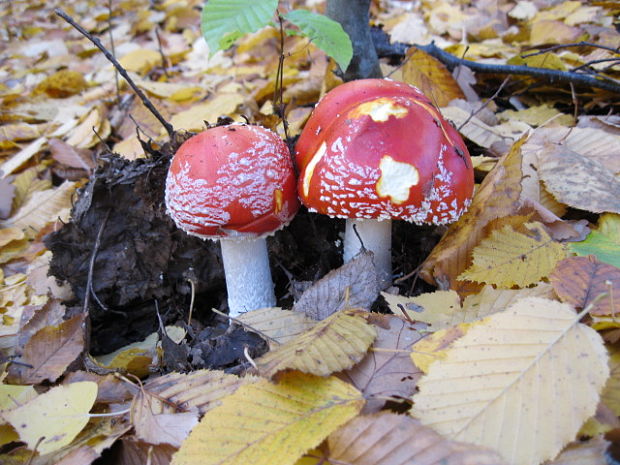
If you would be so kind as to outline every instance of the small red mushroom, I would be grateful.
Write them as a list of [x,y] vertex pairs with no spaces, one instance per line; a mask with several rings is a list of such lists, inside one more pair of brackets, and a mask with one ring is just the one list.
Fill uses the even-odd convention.
[[242,312],[275,305],[275,298],[269,264],[265,237],[286,224],[293,218],[299,208],[294,170],[288,148],[277,134],[259,126],[233,124],[208,129],[190,138],[181,145],[173,157],[166,180],[165,201],[168,213],[179,228],[192,235],[205,239],[220,239],[227,287],[230,316],[236,317]]
[[354,223],[365,247],[373,252],[380,283],[384,288],[391,283],[391,219],[401,219],[418,224],[446,224],[457,220],[470,205],[474,185],[472,164],[466,146],[458,133],[444,118],[428,98],[416,87],[395,81],[380,79],[367,79],[348,82],[335,88],[320,101],[305,126],[296,146],[296,162],[299,168],[298,192],[302,201],[310,210],[336,217],[347,218],[343,259],[348,262],[362,247],[352,230]]

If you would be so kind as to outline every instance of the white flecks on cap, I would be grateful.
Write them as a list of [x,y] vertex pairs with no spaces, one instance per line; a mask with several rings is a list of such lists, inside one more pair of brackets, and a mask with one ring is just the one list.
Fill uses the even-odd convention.
[[415,166],[410,164],[397,161],[388,155],[384,155],[380,161],[379,168],[382,174],[376,184],[376,190],[380,197],[389,197],[391,202],[395,204],[401,204],[409,198],[411,188],[419,183],[419,173]]

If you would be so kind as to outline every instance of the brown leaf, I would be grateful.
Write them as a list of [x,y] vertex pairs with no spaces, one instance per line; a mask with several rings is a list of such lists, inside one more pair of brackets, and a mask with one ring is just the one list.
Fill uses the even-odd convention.
[[427,325],[421,324],[412,324],[396,316],[388,315],[373,315],[372,319],[377,333],[377,337],[368,354],[354,367],[342,373],[341,377],[355,386],[364,396],[366,403],[363,413],[372,413],[381,409],[386,402],[386,398],[409,398],[413,395],[417,381],[422,373],[412,362],[410,355],[411,348],[423,335],[418,331]]
[[471,263],[471,252],[483,236],[484,227],[493,219],[513,214],[518,210],[521,187],[521,146],[524,140],[522,139],[515,143],[509,153],[500,159],[496,166],[485,178],[473,199],[471,207],[457,222],[452,224],[446,233],[422,265],[420,276],[428,282],[433,283],[441,282],[444,286],[454,288],[457,276],[461,274]]
[[72,168],[76,168],[84,170],[90,174],[95,165],[93,157],[92,151],[88,149],[78,148],[72,146],[58,139],[50,139],[48,142],[52,156],[55,160],[62,164]]
[[169,403],[175,405],[184,410],[197,410],[201,415],[218,405],[220,400],[236,391],[236,389],[242,385],[255,382],[258,378],[251,376],[241,378],[221,371],[199,370],[188,374],[172,373],[156,378],[145,383],[143,390],[159,399],[164,399]]
[[54,381],[60,377],[66,369],[79,355],[84,349],[85,327],[84,329],[85,314],[80,314],[58,325],[45,327],[34,334],[26,344],[18,361],[24,364],[12,364],[9,370],[10,378],[13,382],[25,384],[37,384],[45,380]]
[[580,441],[576,441],[570,444],[553,460],[549,462],[545,462],[545,465],[608,465],[612,463],[607,461],[605,457],[605,453],[610,443],[602,437],[596,437],[584,442]]
[[349,262],[329,273],[306,290],[294,305],[292,310],[302,312],[316,320],[322,320],[334,313],[345,308],[358,308],[369,309],[379,293],[379,286],[371,252],[362,252]]
[[363,358],[368,348],[377,335],[374,328],[367,323],[366,312],[354,311],[342,311],[334,314],[319,323],[307,332],[269,352],[256,361],[259,372],[264,377],[271,378],[278,373],[287,370],[295,370],[320,376],[325,376],[351,367]]
[[400,465],[404,464],[427,465],[505,465],[506,463],[496,452],[473,445],[451,441],[444,438],[430,428],[421,425],[419,421],[407,416],[384,412],[377,414],[357,417],[328,437],[330,463],[343,463],[359,465]]
[[118,445],[114,451],[114,457],[110,462],[120,465],[142,465],[146,464],[155,465],[169,465],[176,448],[166,444],[154,445],[143,442],[131,437],[124,437],[117,443]]
[[620,311],[620,306],[616,296],[620,296],[620,268],[601,262],[595,257],[591,255],[584,257],[569,257],[559,262],[549,278],[557,295],[564,301],[580,309],[585,309],[589,304],[594,304],[593,308],[590,313],[596,315],[617,315]]
[[271,349],[276,348],[280,344],[288,342],[316,325],[316,321],[309,318],[305,315],[301,313],[277,308],[266,308],[244,313],[237,318],[247,329],[259,332],[260,335],[267,339]]
[[458,84],[443,63],[421,50],[412,46],[407,53],[407,60],[403,66],[402,71],[404,82],[411,84],[417,87],[434,102],[436,106],[442,107],[447,105],[451,100],[465,97]]

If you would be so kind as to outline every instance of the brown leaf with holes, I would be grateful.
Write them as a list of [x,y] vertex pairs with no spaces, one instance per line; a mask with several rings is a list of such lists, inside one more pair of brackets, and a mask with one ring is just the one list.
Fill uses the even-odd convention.
[[407,416],[386,412],[381,412],[373,415],[359,416],[328,437],[329,455],[329,463],[343,463],[359,465],[400,465],[404,464],[427,465],[506,465],[505,461],[494,451],[477,446],[448,440],[430,428],[422,425],[419,421]]
[[55,326],[47,326],[35,333],[25,345],[23,352],[17,360],[21,364],[12,364],[9,369],[10,381],[25,384],[36,384],[46,380],[53,381],[57,380],[84,349],[85,335],[85,314],[79,314]]
[[569,257],[559,262],[549,278],[557,295],[564,301],[579,309],[585,309],[588,305],[594,304],[590,313],[598,316],[609,315],[617,315],[620,311],[620,269],[614,266],[601,262],[595,257],[591,255],[583,257]]
[[366,403],[363,413],[372,413],[381,409],[389,398],[408,398],[413,395],[417,381],[422,373],[413,363],[409,353],[413,344],[420,340],[424,333],[420,332],[427,326],[423,323],[410,323],[399,317],[390,315],[372,315],[372,321],[377,332],[377,338],[364,359],[352,368],[342,373],[341,378],[349,382],[363,393]]

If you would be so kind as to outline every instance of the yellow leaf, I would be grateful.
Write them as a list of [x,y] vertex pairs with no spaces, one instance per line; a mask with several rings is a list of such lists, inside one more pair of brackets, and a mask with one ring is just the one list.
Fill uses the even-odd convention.
[[578,27],[573,27],[566,24],[564,22],[551,20],[535,21],[531,26],[530,39],[530,44],[536,46],[547,44],[561,44],[579,41],[582,36],[586,37],[586,32]]
[[553,120],[554,124],[559,124],[565,126],[573,126],[574,122],[574,118],[570,115],[564,114],[552,107],[546,104],[533,106],[526,109],[517,111],[513,110],[505,110],[497,115],[501,121],[508,121],[515,120],[522,121],[531,126],[536,127]]
[[77,435],[89,421],[89,412],[95,401],[98,389],[97,383],[86,381],[53,388],[19,407],[3,414],[4,418],[13,426],[18,433],[21,440],[27,444],[30,450],[36,450],[41,454],[46,454],[58,450],[71,443]]
[[279,465],[292,464],[307,451],[316,446],[338,427],[357,415],[364,403],[362,396],[355,388],[333,377],[323,378],[292,371],[284,375],[277,385],[265,380],[240,387],[235,393],[223,399],[222,405],[207,412],[201,421],[192,431],[172,460],[172,465]]
[[272,349],[295,338],[316,325],[316,321],[308,317],[304,313],[276,308],[264,308],[244,313],[237,319],[251,330],[256,331],[260,334],[267,337],[267,341]]
[[457,292],[451,290],[449,291],[437,291],[430,293],[421,294],[415,297],[408,297],[389,294],[385,292],[381,293],[388,304],[391,311],[397,315],[405,315],[405,319],[427,323],[430,327],[427,331],[434,331],[453,326],[464,321],[465,314],[461,312],[460,298]]
[[238,106],[244,102],[244,98],[242,94],[238,93],[221,93],[205,102],[191,107],[187,110],[179,112],[172,117],[170,122],[175,130],[199,131],[205,129],[205,121],[209,123],[215,123],[220,116],[231,116],[236,110]]
[[376,337],[376,330],[366,321],[361,312],[340,311],[319,322],[310,330],[271,351],[256,361],[260,375],[270,378],[282,370],[298,370],[302,372],[323,376],[349,368],[361,360]]
[[24,233],[20,228],[12,227],[0,229],[0,264],[6,263],[19,255],[29,244],[28,239]]
[[87,84],[82,74],[76,71],[69,70],[65,69],[57,72],[48,77],[36,86],[34,94],[45,93],[50,97],[55,98],[65,98],[81,92],[87,88]]
[[[507,289],[496,289],[489,285],[485,285],[483,289],[477,294],[467,296],[463,302],[463,312],[469,315],[468,318],[482,318],[498,312],[504,310],[518,300],[528,297],[538,297],[552,299],[556,298],[555,294],[551,285],[547,283],[542,282],[533,287],[513,290]],[[473,321],[469,319],[465,321]]]
[[490,237],[482,241],[473,251],[473,265],[460,275],[459,279],[495,285],[506,288],[514,286],[525,287],[532,284],[549,275],[559,261],[566,257],[565,247],[552,239],[545,230],[542,224],[534,222],[525,224],[527,233],[518,232],[508,225],[499,230],[492,231]]
[[128,53],[121,58],[118,62],[128,71],[143,74],[151,70],[155,66],[162,64],[162,55],[157,51],[149,49],[137,49]]
[[403,81],[417,87],[434,102],[436,106],[442,107],[447,105],[451,100],[459,98],[465,98],[461,89],[452,75],[442,63],[422,50],[411,47],[407,54],[407,59],[402,69]]
[[[559,56],[550,52],[547,52],[539,54],[522,57],[517,55],[507,60],[507,64],[512,65],[517,65],[565,71],[566,70],[566,66]],[[537,52],[534,50],[529,53]]]
[[447,437],[488,447],[500,452],[512,465],[528,465],[552,458],[574,437],[583,423],[594,414],[602,388],[609,375],[607,352],[598,333],[579,322],[580,317],[570,306],[554,301],[533,297],[521,300],[503,312],[495,314],[470,328],[466,335],[455,342],[449,350],[446,358],[431,365],[429,372],[418,384],[420,391],[414,398],[412,415]]
[[612,346],[610,349],[610,367],[611,373],[601,396],[601,401],[617,415],[620,415],[620,350]]
[[428,373],[430,365],[435,362],[446,358],[447,350],[453,342],[464,335],[472,324],[469,323],[463,323],[452,327],[440,329],[417,342],[412,348],[411,357],[413,363],[425,373]]

